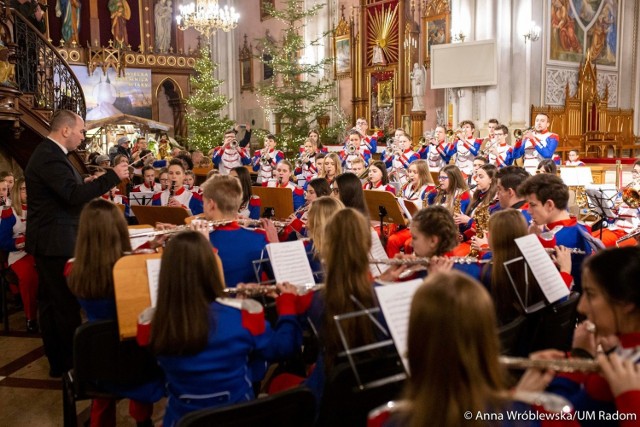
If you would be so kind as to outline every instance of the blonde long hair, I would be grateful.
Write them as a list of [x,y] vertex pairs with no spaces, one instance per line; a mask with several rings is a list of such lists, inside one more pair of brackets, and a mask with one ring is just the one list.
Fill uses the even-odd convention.
[[411,375],[405,389],[405,395],[411,403],[405,425],[412,427],[422,427],[428,425],[447,427],[466,425],[483,425],[483,422],[466,421],[463,417],[464,411],[479,412],[494,412],[500,409],[509,398],[502,371],[498,363],[499,347],[495,314],[490,296],[480,283],[471,277],[456,271],[446,273],[437,273],[429,276],[415,294],[411,306],[408,336],[408,358]]
[[338,199],[328,196],[322,196],[311,203],[307,218],[307,232],[313,243],[315,251],[319,253],[323,243],[326,226],[334,215],[340,210],[345,208],[344,204]]

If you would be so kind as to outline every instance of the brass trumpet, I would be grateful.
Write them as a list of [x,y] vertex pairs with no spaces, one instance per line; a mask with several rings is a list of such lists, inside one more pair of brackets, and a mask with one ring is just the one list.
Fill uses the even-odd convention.
[[237,140],[238,139],[233,139],[230,143],[230,148],[235,149],[237,148],[239,144]]
[[531,368],[549,370],[560,372],[600,372],[600,367],[596,360],[590,359],[553,359],[535,360],[526,358],[502,356],[499,358],[500,364],[509,369],[522,370]]
[[264,153],[260,158],[260,164],[263,166],[267,166],[271,165],[272,162],[272,158],[271,157],[268,153]]
[[346,148],[346,151],[348,155],[354,155],[357,153],[358,149],[354,144],[348,144]]
[[622,198],[624,202],[631,208],[635,209],[640,207],[640,179],[637,179],[630,182],[622,191]]
[[532,127],[528,127],[530,128],[515,129],[513,132],[513,134],[514,138],[519,139],[521,139],[524,134],[530,131],[532,131],[535,129]]

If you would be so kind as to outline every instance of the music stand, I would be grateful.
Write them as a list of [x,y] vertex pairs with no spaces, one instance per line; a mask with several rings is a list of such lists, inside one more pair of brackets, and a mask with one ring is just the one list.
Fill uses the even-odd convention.
[[614,212],[615,206],[615,200],[618,196],[618,190],[616,186],[611,184],[593,184],[585,187],[589,209],[593,211],[603,219],[603,223],[600,228],[600,240],[602,240],[602,236],[604,225],[617,218],[617,214]]
[[384,236],[383,225],[385,222],[399,225],[406,225],[406,220],[394,194],[386,191],[364,190],[364,194],[371,218],[379,218],[380,224],[380,234],[383,246],[386,246],[386,236]]
[[185,208],[178,207],[158,206],[131,206],[131,207],[140,224],[141,223],[146,224],[156,224],[157,222],[166,223],[177,225],[181,225],[185,224],[185,219],[191,215]]
[[130,192],[129,197],[130,205],[145,206],[150,206],[152,202],[154,193],[152,192]]
[[257,187],[252,187],[252,193],[260,197],[262,209],[262,213],[269,209],[273,209],[275,218],[287,218],[294,212],[293,205],[293,191],[289,188]]
[[[531,284],[539,287],[539,285],[535,278],[530,272],[529,267],[523,256],[520,256],[507,261],[503,264],[508,276],[510,282],[521,306],[526,314],[529,314],[538,311],[548,305],[548,303],[544,297],[544,293],[541,301],[534,301],[530,303],[529,299],[530,291],[530,278],[533,283]],[[514,268],[524,268],[524,283],[525,287],[524,292],[524,299],[519,291],[515,281],[511,274],[510,266]],[[494,265],[494,269],[498,267]],[[518,265],[522,263],[521,267]]]

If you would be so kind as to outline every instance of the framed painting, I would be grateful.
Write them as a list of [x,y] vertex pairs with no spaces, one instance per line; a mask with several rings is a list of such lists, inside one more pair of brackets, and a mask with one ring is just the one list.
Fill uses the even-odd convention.
[[336,79],[346,78],[351,76],[351,67],[352,63],[351,59],[351,24],[345,20],[343,15],[334,32],[334,75]]
[[422,24],[423,32],[423,39],[422,44],[424,51],[424,66],[429,69],[431,62],[431,46],[450,43],[450,14],[443,14],[425,17],[424,16]]
[[270,13],[269,14],[270,10],[274,10],[275,8],[275,0],[259,0],[260,2],[260,17],[261,21],[263,21],[272,17]]
[[411,136],[412,134],[411,116],[409,115],[402,115],[402,128],[405,132],[407,135]]
[[254,87],[253,82],[253,62],[252,45],[248,44],[247,39],[247,33],[244,36],[244,45],[240,49],[239,55],[240,67],[240,71],[241,93],[246,90],[253,91]]

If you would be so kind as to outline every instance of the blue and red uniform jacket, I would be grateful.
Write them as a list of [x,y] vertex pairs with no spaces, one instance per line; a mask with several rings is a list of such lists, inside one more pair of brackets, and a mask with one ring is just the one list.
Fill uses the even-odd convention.
[[534,138],[530,139],[528,138],[517,140],[514,146],[513,155],[514,159],[522,157],[526,154],[527,149],[531,150],[531,148],[535,149],[539,157],[546,159],[552,159],[559,142],[559,138],[557,134],[545,130],[543,133],[535,133]]
[[[179,201],[183,208],[190,210],[192,215],[197,215],[203,213],[203,204],[202,197],[199,193],[188,190],[184,187],[175,190],[173,197]],[[165,190],[154,194],[152,201],[152,206],[166,206],[169,199],[169,190]]]
[[296,313],[296,296],[292,294],[283,294],[276,301],[279,318],[274,331],[266,321],[261,304],[253,300],[242,300],[219,298],[210,304],[210,326],[207,346],[201,351],[192,355],[158,355],[158,360],[166,375],[167,381],[168,402],[163,423],[165,427],[174,426],[178,420],[188,413],[199,409],[225,406],[254,399],[252,383],[263,379],[255,377],[249,358],[272,362],[283,360],[301,347],[302,336]]
[[[592,419],[585,419],[580,422],[583,427],[617,426],[628,427],[640,425],[640,390],[634,390],[626,392],[614,398],[606,379],[596,373],[586,373],[576,372],[558,374],[546,390],[566,398],[572,403],[576,411],[591,411],[597,415]],[[621,358],[634,360],[636,364],[640,363],[640,333],[636,332],[618,336],[620,344],[615,351]],[[602,414],[612,417],[617,414],[628,414],[627,421],[605,421],[606,417]],[[635,413],[635,419],[631,419]]]
[[400,165],[406,169],[412,162],[419,159],[419,155],[410,148],[407,148],[401,156],[395,156],[393,152],[389,152],[388,153],[386,149],[382,154],[381,160],[385,163],[385,166],[389,169],[396,165],[393,164],[395,159]]
[[260,229],[251,229],[240,227],[236,221],[229,224],[217,227],[210,234],[210,242],[216,250],[222,262],[225,281],[227,287],[235,287],[239,282],[247,283],[256,281],[252,261],[257,260],[262,258],[263,252],[268,241],[265,231]]
[[[460,196],[460,208],[461,212],[466,212],[470,202],[470,195],[469,191],[464,191]],[[437,191],[433,191],[427,194],[427,201],[428,205],[433,205],[436,197],[438,193]],[[445,194],[445,198],[442,203],[443,205],[447,202],[446,198],[450,196]]]
[[[531,224],[531,217],[528,211],[529,205],[525,200],[518,202],[508,208],[519,210],[525,218],[527,224]],[[498,203],[490,207],[489,211],[491,215],[496,212],[503,210],[500,204]]]

